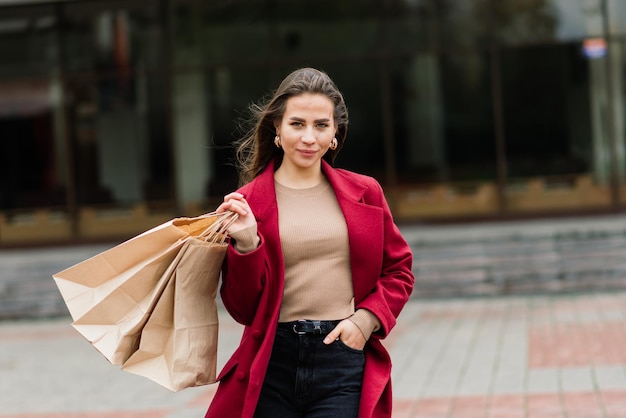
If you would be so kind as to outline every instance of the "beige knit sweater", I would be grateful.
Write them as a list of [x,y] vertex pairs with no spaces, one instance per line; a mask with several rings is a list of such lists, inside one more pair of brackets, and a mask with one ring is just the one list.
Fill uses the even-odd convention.
[[[285,286],[279,321],[286,322],[302,319],[335,320],[348,318],[358,326],[366,339],[380,326],[377,318],[369,311],[362,309],[355,312],[350,263],[348,235],[344,217],[330,184],[326,180],[314,187],[305,189],[292,189],[275,182],[280,235],[285,267]],[[255,226],[232,235],[238,251],[245,253],[253,250],[260,243]]]

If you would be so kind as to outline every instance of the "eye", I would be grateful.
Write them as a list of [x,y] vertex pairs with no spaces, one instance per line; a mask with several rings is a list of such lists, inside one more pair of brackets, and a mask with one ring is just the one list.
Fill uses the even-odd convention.
[[328,124],[326,123],[319,123],[316,125],[319,129],[323,129],[328,127]]
[[302,125],[302,123],[298,121],[294,121],[290,123],[291,126],[296,127],[301,127]]

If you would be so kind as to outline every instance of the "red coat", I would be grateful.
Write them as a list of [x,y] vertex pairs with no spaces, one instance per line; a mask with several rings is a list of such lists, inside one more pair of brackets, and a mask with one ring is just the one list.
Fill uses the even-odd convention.
[[[412,252],[393,221],[381,187],[373,178],[334,168],[322,160],[322,169],[335,192],[340,207],[345,217],[349,237],[351,270],[356,309],[364,308],[374,313],[382,327],[372,335],[365,348],[365,365],[359,418],[391,418],[392,397],[391,390],[391,360],[380,340],[386,337],[395,324],[397,317],[407,301],[413,288]],[[260,246],[250,253],[240,254],[230,245],[223,269],[221,294],[224,305],[234,319],[245,326],[240,344],[219,375],[220,385],[205,416],[213,418],[236,418],[253,416],[271,353],[283,293],[284,277],[284,266],[279,234],[277,208],[274,183],[274,163],[270,164],[255,180],[238,190],[245,196],[257,219]]]

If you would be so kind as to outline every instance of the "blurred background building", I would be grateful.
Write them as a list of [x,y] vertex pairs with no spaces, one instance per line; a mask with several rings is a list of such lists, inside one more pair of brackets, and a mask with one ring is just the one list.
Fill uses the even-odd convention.
[[398,222],[456,221],[620,212],[626,207],[626,0],[243,0],[66,1],[0,0],[0,246],[78,242],[129,237],[176,216],[189,216],[212,210],[226,193],[238,186],[231,143],[240,135],[240,122],[247,117],[246,109],[296,67],[313,66],[327,71],[345,94],[351,118],[347,142],[336,165],[372,175],[382,183]]

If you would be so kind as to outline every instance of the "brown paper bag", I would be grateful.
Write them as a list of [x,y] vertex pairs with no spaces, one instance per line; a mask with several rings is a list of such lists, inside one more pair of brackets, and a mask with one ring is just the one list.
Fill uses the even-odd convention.
[[[185,239],[166,249],[164,253],[149,259],[147,263],[141,264],[105,284],[106,290],[101,294],[106,295],[89,310],[73,322],[72,326],[82,335],[113,364],[122,365],[138,347],[141,330],[145,324],[183,254],[180,249],[184,247]],[[96,292],[103,289],[95,288]]]
[[216,378],[217,347],[218,335],[218,317],[216,299],[221,263],[226,253],[226,245],[207,242],[195,238],[187,241],[181,251],[182,256],[171,275],[163,292],[141,332],[139,348],[122,366],[123,370],[146,377],[173,391],[214,383]]
[[225,226],[236,218],[236,214],[228,212],[221,214],[209,214],[195,218],[177,218],[156,227],[119,245],[54,275],[54,279],[74,321],[73,326],[113,364],[122,364],[138,349],[140,333],[183,254],[179,253],[186,241],[195,236],[223,242]]

